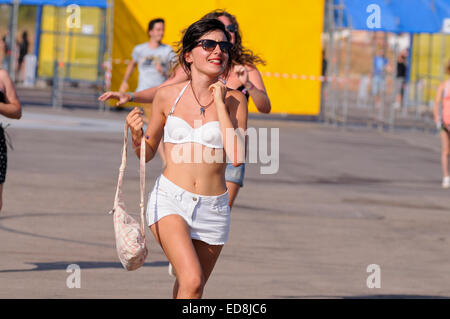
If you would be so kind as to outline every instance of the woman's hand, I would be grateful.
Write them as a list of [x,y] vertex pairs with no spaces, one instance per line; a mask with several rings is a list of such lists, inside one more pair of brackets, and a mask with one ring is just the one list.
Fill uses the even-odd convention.
[[110,99],[115,99],[119,100],[116,104],[116,106],[119,106],[124,104],[130,101],[131,97],[129,94],[120,92],[116,92],[108,91],[101,95],[98,99],[99,101],[103,101],[103,102]]
[[209,86],[209,90],[212,91],[214,99],[214,101],[216,104],[217,105],[221,103],[225,104],[225,98],[227,90],[227,88],[225,84],[221,81],[220,80],[215,83]]
[[126,122],[130,128],[132,136],[133,141],[137,141],[136,142],[141,140],[143,135],[143,128],[144,122],[143,117],[143,113],[141,109],[137,107],[136,107],[127,115],[126,120]]
[[243,65],[236,65],[233,70],[236,74],[241,84],[247,87],[249,81],[249,77],[247,68]]

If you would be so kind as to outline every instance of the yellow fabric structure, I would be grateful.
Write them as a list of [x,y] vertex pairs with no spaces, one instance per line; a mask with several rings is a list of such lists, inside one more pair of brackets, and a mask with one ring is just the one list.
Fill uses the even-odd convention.
[[76,80],[93,81],[97,81],[100,40],[98,36],[102,31],[102,9],[91,7],[83,7],[80,11],[80,27],[69,28],[67,24],[68,15],[65,7],[44,6],[42,14],[42,32],[40,38],[39,59],[38,76],[52,78],[53,74],[55,57],[60,61],[60,68],[64,65],[65,77]]
[[[170,1],[116,0],[114,6],[113,66],[112,73],[112,90],[118,90],[127,66],[125,62],[131,59],[131,52],[135,45],[148,41],[147,31],[148,21],[161,16],[166,22],[166,30],[163,42],[172,46],[181,39],[181,31],[210,11],[221,8],[236,16],[240,26],[244,45],[260,56],[268,63],[264,66],[257,66],[261,73],[272,104],[272,113],[279,113],[305,115],[318,115],[320,111],[320,82],[322,55],[321,35],[323,27],[324,0],[309,1],[289,0],[280,2],[265,0],[233,0],[187,1],[176,0]],[[136,69],[129,81],[129,91],[136,89],[137,71]],[[249,112],[258,112],[251,101],[249,107]]]
[[[432,106],[436,96],[437,88],[441,81],[449,78],[445,73],[446,62],[450,61],[450,50],[443,50],[450,47],[450,37],[444,34],[413,34],[412,58],[412,62],[410,74],[410,84],[409,96],[410,100],[415,101],[416,97],[421,98],[418,102],[422,104]],[[444,56],[441,55],[444,51]]]

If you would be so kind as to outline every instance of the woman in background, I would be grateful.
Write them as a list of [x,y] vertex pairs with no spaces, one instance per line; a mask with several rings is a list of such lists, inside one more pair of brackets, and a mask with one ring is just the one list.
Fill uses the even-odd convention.
[[[14,119],[21,119],[21,107],[20,102],[17,96],[16,91],[12,82],[8,74],[5,70],[0,68],[0,114],[6,117]],[[0,123],[0,211],[4,203],[2,197],[3,189],[3,185],[5,181],[6,176],[7,162],[7,148],[4,129]]]
[[[434,119],[437,127],[440,131],[442,145],[441,152],[441,162],[443,174],[442,187],[445,188],[450,188],[450,178],[449,174],[448,163],[450,151],[450,137],[449,133],[450,129],[450,80],[446,80],[441,83],[438,87],[435,101],[434,110]],[[448,75],[450,75],[450,61],[449,60],[444,71]],[[440,105],[442,100],[442,109],[440,113],[439,111]]]
[[18,67],[17,71],[21,76],[22,80],[24,79],[24,75],[23,64],[25,56],[28,54],[29,46],[28,34],[27,31],[23,31],[22,35],[22,39],[18,45],[19,45]]

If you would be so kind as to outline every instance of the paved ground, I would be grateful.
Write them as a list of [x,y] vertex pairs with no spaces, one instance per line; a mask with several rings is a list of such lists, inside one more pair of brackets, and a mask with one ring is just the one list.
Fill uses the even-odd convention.
[[[276,175],[261,175],[257,164],[248,165],[245,183],[233,211],[230,238],[207,285],[204,296],[210,298],[316,298],[371,297],[445,297],[450,296],[449,208],[450,204],[449,190],[440,189],[439,137],[418,132],[404,131],[390,134],[367,129],[345,129],[309,123],[249,120],[250,127],[280,127],[280,168]],[[7,129],[14,143],[14,151],[10,151],[8,173],[4,193],[5,202],[0,218],[0,298],[170,298],[173,280],[167,273],[167,259],[149,235],[150,254],[144,267],[132,273],[122,269],[115,252],[112,218],[107,213],[112,207],[120,157],[124,113],[77,110],[54,111],[49,108],[25,107],[23,118]],[[131,153],[125,181],[125,196],[129,207],[138,212],[138,163]],[[81,267],[81,289],[70,289],[66,287],[67,266],[74,263]],[[381,268],[381,288],[368,289],[366,267],[377,263]],[[154,180],[160,173],[161,163],[158,158],[148,165],[147,192],[153,185]]]

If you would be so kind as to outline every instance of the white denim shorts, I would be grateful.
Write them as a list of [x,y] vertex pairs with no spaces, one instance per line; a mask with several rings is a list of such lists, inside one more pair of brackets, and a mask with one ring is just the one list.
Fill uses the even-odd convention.
[[229,198],[228,190],[223,194],[215,196],[209,196],[201,195],[189,192],[174,183],[161,174],[157,179],[154,187],[149,197],[147,206],[146,215],[149,227],[165,216],[172,214],[178,214],[185,220],[190,229],[191,238],[203,241],[211,245],[224,245],[228,239],[230,224],[230,207],[228,206]]

